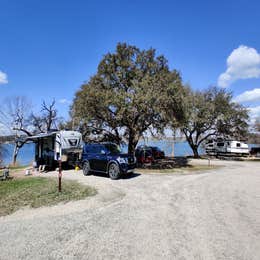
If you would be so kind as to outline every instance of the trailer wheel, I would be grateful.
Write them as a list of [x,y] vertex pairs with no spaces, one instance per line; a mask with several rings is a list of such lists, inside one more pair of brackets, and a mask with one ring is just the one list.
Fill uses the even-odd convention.
[[85,176],[90,175],[90,165],[88,161],[85,161],[83,165],[83,166],[82,170],[83,168],[83,173]]

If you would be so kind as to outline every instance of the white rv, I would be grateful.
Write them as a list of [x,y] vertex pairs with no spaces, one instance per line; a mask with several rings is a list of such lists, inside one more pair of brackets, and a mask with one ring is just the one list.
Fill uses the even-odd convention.
[[65,130],[61,131],[56,131],[48,133],[43,133],[33,136],[27,137],[27,141],[33,141],[35,144],[35,160],[38,166],[45,165],[49,168],[54,168],[57,166],[59,159],[64,164],[75,165],[81,158],[83,146],[82,137],[81,133],[74,131],[70,131]]
[[243,142],[239,141],[231,140],[222,140],[219,139],[215,140],[209,140],[206,145],[206,153],[210,155],[229,155],[242,156],[249,155],[249,148],[247,144]]
[[243,155],[248,155],[249,153],[249,149],[247,144],[243,142],[230,140],[231,141],[227,140],[229,141],[225,141],[217,142],[216,145],[216,150],[217,154],[226,154]]

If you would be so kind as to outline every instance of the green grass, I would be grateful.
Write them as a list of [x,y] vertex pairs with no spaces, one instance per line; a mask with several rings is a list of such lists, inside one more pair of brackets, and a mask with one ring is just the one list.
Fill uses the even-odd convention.
[[34,177],[25,177],[27,178],[9,180],[0,182],[0,216],[8,215],[24,207],[28,207],[35,208],[43,206],[49,206],[54,205],[61,202],[67,202],[73,200],[78,200],[86,198],[86,197],[95,195],[97,192],[94,188],[87,186],[81,184],[75,181],[62,180],[62,192],[58,192],[57,183],[57,179],[52,178]]

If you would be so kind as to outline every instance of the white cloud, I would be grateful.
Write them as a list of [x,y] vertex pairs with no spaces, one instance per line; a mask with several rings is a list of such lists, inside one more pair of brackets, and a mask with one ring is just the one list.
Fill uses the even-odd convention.
[[243,92],[243,93],[234,98],[234,101],[239,102],[256,101],[260,101],[260,88],[255,88],[255,89]]
[[8,83],[7,74],[1,71],[0,72],[0,84],[7,84]]
[[61,99],[60,98],[59,103],[64,104],[69,104],[72,103],[68,100],[66,99]]
[[249,108],[249,112],[251,120],[253,121],[257,118],[260,117],[260,106],[255,106],[257,107],[253,107]]
[[227,59],[227,67],[226,71],[219,76],[218,81],[218,86],[223,87],[227,87],[232,83],[237,80],[240,79],[259,78],[260,76],[260,55],[257,51],[256,49],[242,45],[235,49],[234,49]]
[[8,127],[2,123],[0,123],[0,135],[8,135],[12,134],[12,130]]

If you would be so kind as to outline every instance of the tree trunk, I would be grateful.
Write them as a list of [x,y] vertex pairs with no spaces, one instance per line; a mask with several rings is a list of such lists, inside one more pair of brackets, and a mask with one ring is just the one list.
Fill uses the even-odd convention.
[[26,142],[21,142],[15,141],[14,149],[13,154],[12,160],[12,164],[15,165],[16,163],[17,158],[20,148],[22,148],[25,143]]
[[199,155],[198,148],[198,144],[196,144],[194,143],[192,138],[190,136],[186,135],[186,139],[192,150],[194,155],[194,158],[198,158],[200,157]]
[[200,158],[198,150],[198,146],[196,145],[191,145],[192,150],[194,155],[194,158]]
[[15,165],[16,163],[17,157],[19,150],[20,147],[19,147],[17,143],[15,143],[13,153],[12,160],[12,164]]
[[133,133],[131,132],[133,131],[130,131],[128,143],[128,154],[133,155],[135,155],[135,149],[137,144],[139,140],[138,135]]

